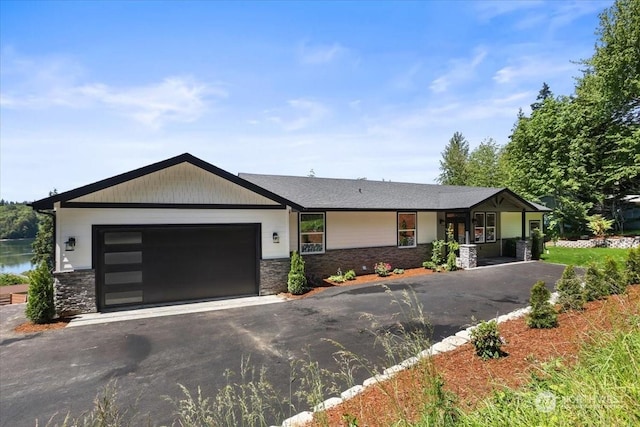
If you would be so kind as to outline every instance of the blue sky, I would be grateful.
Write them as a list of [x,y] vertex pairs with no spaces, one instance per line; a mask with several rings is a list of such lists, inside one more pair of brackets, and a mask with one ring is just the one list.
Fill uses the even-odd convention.
[[306,176],[312,168],[317,176],[433,183],[437,177],[442,150],[455,131],[462,132],[473,148],[487,137],[505,145],[520,107],[527,113],[544,81],[556,95],[571,93],[580,68],[574,61],[592,56],[599,13],[612,1],[288,2],[150,2],[0,1],[0,196],[7,200],[34,200],[47,196],[51,188],[64,191],[187,152],[228,171]]

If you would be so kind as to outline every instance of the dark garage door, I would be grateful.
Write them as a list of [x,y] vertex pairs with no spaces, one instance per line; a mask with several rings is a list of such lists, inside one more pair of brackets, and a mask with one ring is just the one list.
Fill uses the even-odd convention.
[[98,305],[100,309],[125,306],[152,304],[245,295],[256,295],[258,291],[259,224],[234,225],[178,226],[96,227],[97,250],[96,273],[98,288]]

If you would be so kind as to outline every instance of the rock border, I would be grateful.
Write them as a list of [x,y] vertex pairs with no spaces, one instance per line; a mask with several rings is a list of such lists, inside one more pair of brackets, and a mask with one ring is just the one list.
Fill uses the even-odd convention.
[[[332,397],[315,406],[311,411],[303,411],[283,421],[282,426],[271,426],[274,427],[301,427],[313,421],[314,413],[323,411],[334,407],[354,397],[363,392],[366,388],[390,379],[399,372],[409,369],[417,364],[422,360],[437,354],[449,352],[469,342],[471,337],[471,333],[477,326],[470,326],[436,343],[416,356],[409,358],[398,364],[383,370],[383,372],[372,377],[365,379],[361,385],[356,385],[342,392],[339,397]],[[531,307],[528,306],[494,318],[498,324],[523,317],[531,311]],[[553,304],[557,301],[558,294],[555,292],[551,294],[550,302]]]

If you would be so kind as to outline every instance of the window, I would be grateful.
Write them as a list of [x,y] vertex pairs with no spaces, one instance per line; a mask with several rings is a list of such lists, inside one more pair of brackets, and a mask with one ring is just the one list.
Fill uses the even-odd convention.
[[398,213],[397,219],[398,219],[397,225],[398,233],[398,247],[416,247],[416,213]]
[[300,213],[300,253],[309,254],[320,253],[324,253],[325,227],[325,213]]
[[496,242],[497,233],[496,232],[496,213],[492,213],[486,212],[486,242]]
[[474,218],[474,243],[485,243],[485,213],[475,213]]
[[497,238],[497,214],[494,212],[476,212],[473,217],[474,229],[474,243],[489,243],[496,242]]

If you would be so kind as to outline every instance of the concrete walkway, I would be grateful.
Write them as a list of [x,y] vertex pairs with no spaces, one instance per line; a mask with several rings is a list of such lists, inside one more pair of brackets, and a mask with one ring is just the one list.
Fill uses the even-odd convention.
[[273,295],[271,296],[259,296],[225,299],[195,303],[178,304],[129,310],[99,313],[93,313],[78,315],[69,323],[67,327],[73,327],[124,321],[186,314],[207,312],[235,308],[257,306],[285,302],[284,298]]

